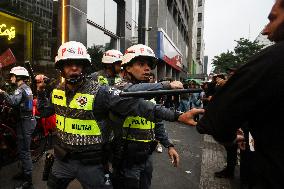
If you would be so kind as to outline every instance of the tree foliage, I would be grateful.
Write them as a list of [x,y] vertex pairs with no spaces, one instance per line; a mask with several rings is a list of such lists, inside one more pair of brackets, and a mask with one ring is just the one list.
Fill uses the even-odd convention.
[[217,73],[226,72],[227,69],[233,67],[239,67],[247,62],[250,58],[251,57],[261,51],[264,46],[259,44],[255,41],[250,41],[249,39],[241,38],[239,40],[235,40],[237,44],[234,49],[233,51],[228,51],[219,55],[215,56],[212,62],[212,63],[214,67],[214,71],[212,72]]
[[94,45],[92,47],[87,49],[89,54],[90,54],[91,59],[92,63],[93,66],[87,70],[90,73],[101,70],[102,68],[103,70],[103,66],[101,62],[102,61],[103,53],[104,53],[102,49],[98,46]]

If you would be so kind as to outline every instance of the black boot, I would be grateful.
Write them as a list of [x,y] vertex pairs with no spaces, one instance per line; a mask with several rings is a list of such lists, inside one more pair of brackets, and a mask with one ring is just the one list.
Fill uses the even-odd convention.
[[42,178],[43,181],[47,181],[50,173],[51,171],[52,166],[54,162],[54,158],[53,154],[49,153],[48,154],[47,152],[46,157],[43,173]]
[[32,182],[32,175],[25,175],[25,179],[24,180],[19,186],[15,187],[15,189],[34,189]]
[[215,177],[220,178],[234,178],[234,168],[229,167],[225,167],[224,169],[218,172],[216,172],[214,173]]

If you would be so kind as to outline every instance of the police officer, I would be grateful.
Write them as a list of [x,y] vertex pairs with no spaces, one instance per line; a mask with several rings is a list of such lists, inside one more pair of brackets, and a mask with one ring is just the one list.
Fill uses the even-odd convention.
[[16,128],[17,134],[19,158],[22,163],[22,173],[17,176],[23,178],[24,182],[17,188],[33,188],[32,179],[32,162],[30,150],[31,136],[35,127],[36,123],[34,116],[32,114],[32,108],[33,94],[30,87],[25,83],[29,78],[28,71],[23,67],[18,66],[11,69],[10,73],[11,79],[10,77],[11,83],[17,83],[17,88],[13,94],[9,95],[4,91],[0,89],[0,94],[4,96],[5,100],[12,106],[13,106],[19,115]]
[[[124,70],[121,70],[121,64],[123,55],[120,51],[116,50],[109,50],[104,53],[102,58],[102,62],[104,69],[95,73],[91,74],[92,79],[96,80],[102,85],[107,85],[122,89],[122,85],[124,91],[128,91],[133,92],[138,91],[153,90],[174,89],[183,88],[182,83],[177,81],[169,82],[164,82],[152,84],[144,83],[130,83],[120,78],[123,76]],[[110,133],[110,138],[111,144],[104,144],[105,150],[105,155],[104,160],[110,162],[106,164],[106,176],[110,175],[112,170],[112,166],[111,162],[113,154],[111,148],[112,146],[116,144],[117,136],[114,138],[116,138],[113,142],[113,137],[112,132],[108,132]],[[114,118],[113,120],[106,119],[99,124],[106,124],[107,128],[113,130],[116,135],[120,130],[122,123],[117,123],[117,121],[112,113],[110,113],[110,117]],[[161,133],[161,137],[157,132],[157,138],[167,142],[168,139],[166,134],[164,134],[165,129],[163,124],[161,122],[157,124],[161,125],[157,131]],[[175,150],[172,149],[171,152]]]
[[111,86],[120,81],[120,74],[122,58],[123,54],[119,51],[114,49],[106,51],[103,55],[102,60],[103,67],[104,69],[94,73],[90,75],[93,79],[98,81],[101,85],[109,85]]
[[66,80],[58,85],[52,92],[50,100],[47,99],[44,90],[44,84],[37,84],[38,94],[38,108],[42,116],[48,116],[54,113],[56,114],[56,137],[58,141],[54,148],[55,160],[48,182],[49,188],[67,188],[68,184],[76,178],[84,188],[104,188],[104,171],[101,163],[102,159],[102,145],[106,142],[105,135],[106,135],[104,125],[97,124],[99,120],[105,119],[109,111],[124,117],[128,115],[150,117],[150,120],[159,119],[166,119],[170,121],[180,121],[190,125],[196,125],[193,119],[193,115],[203,112],[197,110],[180,114],[140,99],[124,98],[119,98],[119,91],[108,87],[99,85],[97,81],[86,79],[84,69],[91,65],[90,57],[85,47],[81,42],[71,41],[61,45],[55,60],[55,67],[61,71],[62,76]]
[[[169,155],[174,165],[177,166],[179,162],[179,157],[174,148],[174,146],[169,140],[164,127],[163,123],[158,120],[154,122],[149,120],[148,117],[130,116],[121,123],[123,124],[121,144],[118,144],[118,148],[116,149],[115,156],[118,160],[114,160],[114,188],[146,189],[150,188],[153,168],[151,155],[157,144],[156,139],[158,139],[168,150]],[[129,84],[135,84],[130,86],[138,86],[138,83],[149,82],[150,71],[155,68],[157,60],[153,51],[150,47],[139,44],[128,48],[123,58],[122,65],[124,69],[125,73],[125,85],[120,85],[120,89],[129,92]],[[152,83],[148,85],[154,88],[158,88],[161,83]],[[144,84],[141,85],[145,85],[145,89],[148,87]]]

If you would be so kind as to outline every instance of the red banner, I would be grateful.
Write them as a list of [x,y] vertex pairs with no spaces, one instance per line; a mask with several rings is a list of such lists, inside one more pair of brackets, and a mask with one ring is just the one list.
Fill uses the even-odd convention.
[[9,47],[0,57],[0,68],[2,68],[10,65],[15,63],[16,61],[16,59],[13,53]]

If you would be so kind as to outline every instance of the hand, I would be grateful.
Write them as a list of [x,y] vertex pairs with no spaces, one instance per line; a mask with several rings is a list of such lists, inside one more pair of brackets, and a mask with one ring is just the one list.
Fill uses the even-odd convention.
[[173,167],[177,167],[179,164],[179,160],[180,162],[179,156],[175,149],[173,148],[175,147],[169,147],[168,150],[168,154],[171,160],[171,163],[175,166]]
[[170,85],[171,89],[183,89],[183,84],[179,81],[173,81],[169,83],[171,84]]
[[245,150],[246,146],[246,144],[245,139],[243,134],[237,134],[236,143],[237,141],[238,146],[241,150]]
[[0,88],[0,93],[4,93],[5,91],[1,89]]
[[36,84],[38,92],[39,91],[43,91],[45,89],[46,85],[44,81],[40,81],[42,82],[37,82]]
[[197,124],[198,123],[194,120],[195,116],[200,115],[198,114],[202,114],[206,111],[203,109],[197,109],[193,108],[193,109],[184,113],[179,116],[178,121],[179,121],[188,125],[192,126],[196,126]]
[[217,76],[216,81],[217,85],[222,86],[225,84],[227,80],[221,79],[223,78],[218,78]]

